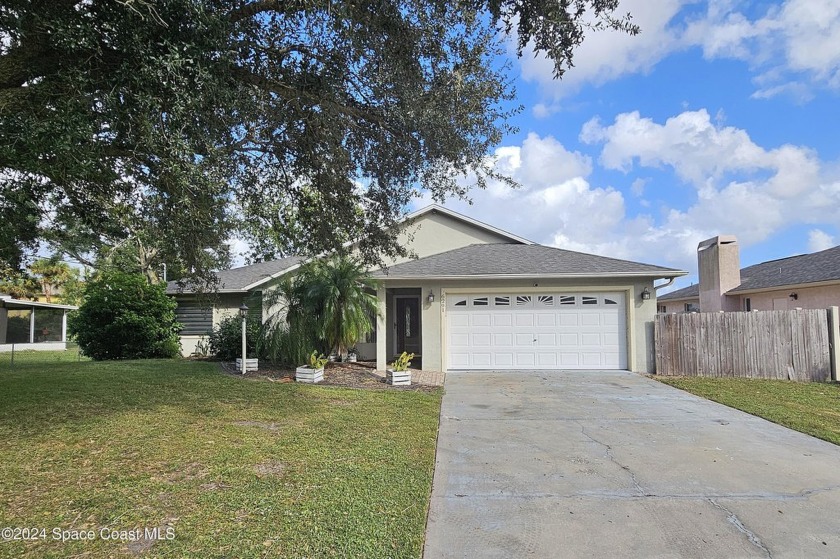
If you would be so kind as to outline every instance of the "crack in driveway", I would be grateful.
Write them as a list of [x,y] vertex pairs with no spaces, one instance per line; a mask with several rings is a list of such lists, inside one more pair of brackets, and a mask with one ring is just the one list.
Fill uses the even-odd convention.
[[742,533],[746,535],[750,543],[764,551],[766,555],[769,559],[773,558],[771,551],[765,546],[757,535],[744,525],[737,515],[719,503],[714,498],[709,498],[707,501],[727,515],[727,521],[738,529]]
[[636,490],[640,496],[645,496],[646,492],[639,483],[635,474],[630,467],[623,464],[614,456],[611,445],[608,444],[595,438],[587,432],[583,424],[578,422],[582,434],[593,442],[604,447],[606,456],[615,464],[628,473]]

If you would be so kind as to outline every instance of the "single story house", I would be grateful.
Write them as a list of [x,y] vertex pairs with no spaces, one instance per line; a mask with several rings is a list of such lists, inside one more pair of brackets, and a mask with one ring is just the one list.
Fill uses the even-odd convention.
[[[402,351],[416,353],[424,370],[627,369],[640,372],[653,372],[653,320],[656,313],[655,281],[686,275],[684,271],[543,246],[437,205],[431,205],[406,216],[400,236],[417,257],[396,260],[385,269],[370,271],[380,284],[377,293],[380,311],[373,334],[357,346],[360,358],[374,360],[379,370]],[[209,310],[194,296],[169,283],[168,290],[179,301],[178,319],[187,326],[181,336],[185,354],[191,353],[200,337],[223,316],[235,313],[243,301],[266,318],[267,312],[257,300],[281,277],[300,267],[301,259],[289,258],[220,272],[219,301]]]
[[698,244],[698,257],[699,283],[658,297],[658,311],[662,313],[770,310],[784,310],[797,308],[822,309],[832,306],[840,306],[840,246],[817,252],[768,261],[741,269],[737,239],[731,235],[713,237]]
[[67,332],[67,313],[71,310],[76,310],[76,306],[13,299],[10,295],[0,294],[0,352],[14,350],[66,350]]

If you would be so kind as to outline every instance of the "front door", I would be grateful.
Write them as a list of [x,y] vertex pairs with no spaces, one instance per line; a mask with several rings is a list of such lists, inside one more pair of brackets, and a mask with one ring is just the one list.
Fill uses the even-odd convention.
[[407,352],[419,355],[421,352],[420,319],[419,310],[420,312],[419,298],[414,297],[396,299],[396,327],[397,353]]

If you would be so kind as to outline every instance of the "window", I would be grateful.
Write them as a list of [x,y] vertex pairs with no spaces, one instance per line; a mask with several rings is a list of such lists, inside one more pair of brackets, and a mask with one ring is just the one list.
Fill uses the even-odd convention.
[[477,297],[472,299],[472,305],[475,306],[489,306],[489,298],[487,297]]
[[457,306],[461,306],[463,307],[467,306],[467,298],[463,297],[465,298],[459,298],[455,300],[454,306],[459,307]]
[[516,296],[516,306],[530,306],[532,302],[532,297],[529,295],[519,295],[521,296]]
[[34,342],[58,342],[62,341],[62,334],[63,310],[53,309],[35,309],[35,319]]
[[567,296],[561,295],[560,298],[560,305],[575,305],[576,303],[576,297],[574,296]]
[[657,310],[658,313],[662,314],[667,313],[667,307],[664,305],[658,305]]
[[554,306],[554,295],[540,295],[537,299],[538,304],[541,306]]
[[177,321],[184,326],[180,335],[196,335],[201,336],[206,335],[213,329],[212,318],[212,309],[208,303],[191,300],[178,300],[178,305],[175,312]]
[[699,304],[695,303],[685,303],[684,308],[686,313],[691,313],[698,312],[700,311],[699,307]]
[[606,299],[605,297],[604,302],[606,305],[616,305],[618,304],[617,301],[607,298]]
[[586,296],[582,296],[582,304],[585,305],[597,305],[598,302],[597,297]]
[[497,296],[494,298],[494,302],[495,306],[510,306],[510,297],[508,296]]
[[744,310],[747,311],[751,311],[751,299],[748,297],[744,299]]
[[31,310],[13,309],[9,309],[7,316],[7,327],[5,343],[11,344],[14,343],[30,343]]

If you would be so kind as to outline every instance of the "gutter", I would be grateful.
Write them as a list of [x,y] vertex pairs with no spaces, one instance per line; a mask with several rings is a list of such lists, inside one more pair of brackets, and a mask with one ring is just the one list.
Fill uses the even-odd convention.
[[395,280],[407,281],[452,280],[495,279],[569,279],[592,278],[615,278],[638,277],[671,278],[671,282],[677,277],[688,275],[686,271],[675,271],[668,275],[658,274],[647,272],[604,273],[598,274],[587,273],[573,274],[481,274],[437,276],[432,275],[424,276],[393,276],[385,274],[373,274],[374,279],[386,281]]

